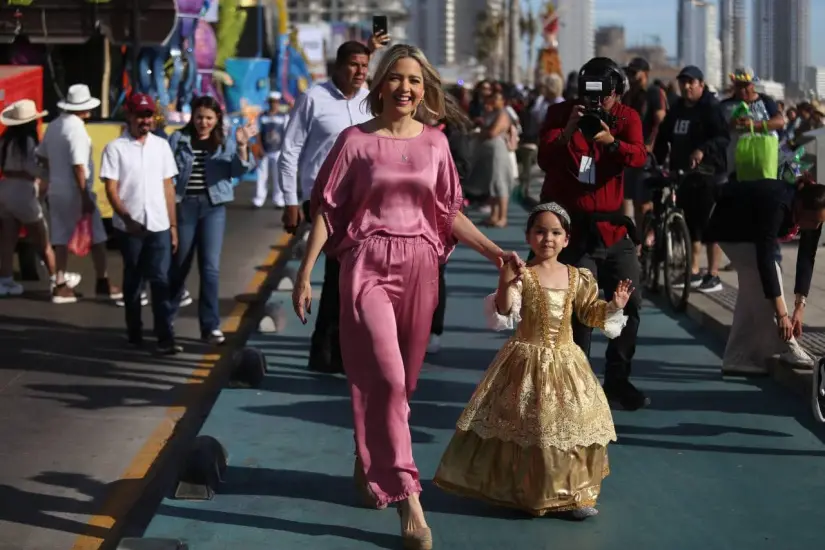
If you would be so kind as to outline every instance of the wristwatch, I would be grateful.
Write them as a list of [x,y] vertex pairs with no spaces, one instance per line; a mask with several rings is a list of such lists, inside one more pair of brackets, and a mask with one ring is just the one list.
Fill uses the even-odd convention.
[[619,139],[614,139],[614,140],[610,145],[606,146],[606,150],[610,153],[614,153],[618,150],[620,143]]

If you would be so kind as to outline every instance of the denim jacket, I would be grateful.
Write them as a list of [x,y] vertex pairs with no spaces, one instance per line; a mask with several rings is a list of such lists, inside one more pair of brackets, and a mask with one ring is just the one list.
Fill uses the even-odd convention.
[[[207,190],[210,201],[214,206],[234,201],[234,191],[233,178],[239,178],[254,168],[255,163],[250,149],[246,160],[242,160],[238,154],[234,143],[224,143],[206,160],[205,170]],[[186,185],[191,174],[194,158],[194,153],[191,146],[191,137],[187,134],[177,131],[170,136],[169,141],[177,166],[179,174],[175,177],[176,201],[180,202],[185,194]]]

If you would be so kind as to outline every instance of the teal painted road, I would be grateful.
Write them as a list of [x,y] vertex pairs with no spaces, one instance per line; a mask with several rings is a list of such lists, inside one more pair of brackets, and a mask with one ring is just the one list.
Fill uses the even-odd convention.
[[[448,306],[442,352],[427,361],[411,408],[415,456],[424,481],[423,501],[438,549],[456,550],[547,549],[571,548],[593,550],[722,550],[741,549],[800,550],[821,547],[825,494],[825,430],[812,422],[807,402],[768,381],[752,382],[720,379],[718,349],[690,322],[675,319],[647,303],[641,323],[633,380],[652,397],[652,405],[644,411],[613,413],[620,442],[610,447],[612,475],[605,480],[597,518],[579,524],[544,517],[536,519],[444,494],[430,482],[461,409],[506,335],[484,329],[482,299],[494,289],[498,274],[483,260],[461,246],[447,266]],[[306,367],[312,322],[305,327],[291,317],[287,328],[278,335],[257,335],[248,343],[266,351],[270,373],[260,390],[224,390],[201,432],[218,438],[230,452],[230,467],[218,495],[210,502],[163,501],[145,536],[184,539],[192,550],[356,550],[400,548],[399,523],[394,510],[375,511],[359,508],[352,481],[353,447],[349,401],[344,378],[308,374]],[[511,215],[512,228],[489,232],[503,247],[523,249],[523,212]],[[606,340],[600,337],[594,343],[594,368],[601,373]],[[313,276],[317,290],[323,273],[317,269]],[[289,309],[289,295],[279,297]]]

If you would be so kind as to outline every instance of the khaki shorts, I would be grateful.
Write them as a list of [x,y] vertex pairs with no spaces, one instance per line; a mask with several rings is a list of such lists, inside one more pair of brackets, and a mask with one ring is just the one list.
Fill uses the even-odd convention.
[[12,218],[24,225],[31,225],[43,219],[43,211],[38,196],[37,186],[30,180],[12,178],[0,179],[0,218]]

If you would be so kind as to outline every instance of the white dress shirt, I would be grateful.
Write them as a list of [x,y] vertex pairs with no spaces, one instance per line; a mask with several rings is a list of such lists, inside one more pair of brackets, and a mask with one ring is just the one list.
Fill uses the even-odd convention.
[[[158,232],[168,230],[170,226],[166,200],[165,180],[176,176],[178,172],[172,151],[167,141],[151,133],[146,136],[145,142],[142,143],[126,132],[105,146],[103,151],[100,174],[101,179],[118,181],[117,192],[131,218],[151,232]],[[113,227],[125,231],[125,225],[118,215],[113,215]]]
[[362,123],[374,118],[366,102],[368,90],[362,87],[352,98],[347,99],[331,80],[313,85],[296,102],[286,129],[279,162],[280,186],[283,192],[286,205],[298,205],[298,192],[299,180],[303,200],[309,200],[316,176],[327,155],[341,132],[348,127]]

